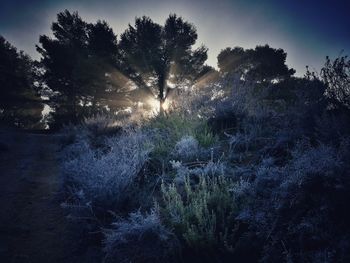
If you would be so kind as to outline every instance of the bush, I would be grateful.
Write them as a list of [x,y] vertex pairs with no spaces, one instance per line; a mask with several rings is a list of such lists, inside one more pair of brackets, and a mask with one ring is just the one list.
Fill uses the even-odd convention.
[[218,142],[218,136],[212,132],[211,128],[206,124],[208,123],[203,123],[203,124],[199,126],[196,130],[195,135],[195,137],[198,141],[199,145],[205,148],[207,148],[215,146]]
[[183,136],[180,141],[177,142],[172,153],[172,155],[176,158],[182,159],[189,160],[197,158],[200,150],[198,142],[194,137],[190,136]]
[[153,143],[155,147],[153,153],[153,157],[160,159],[168,159],[175,146],[181,139],[190,137],[195,138],[198,142],[199,146],[206,148],[210,147],[217,143],[218,139],[210,130],[207,124],[206,125],[206,120],[198,117],[192,117],[180,114],[175,112],[169,114],[166,116],[158,116],[150,121],[143,129],[145,131],[153,134]]
[[250,205],[241,213],[240,218],[251,224],[261,240],[266,240],[263,252],[262,262],[271,262],[288,261],[295,262],[306,261],[317,262],[321,259],[326,262],[340,261],[345,262],[349,259],[349,244],[350,233],[347,226],[350,219],[346,212],[345,204],[342,200],[349,198],[350,183],[343,157],[348,155],[333,146],[321,145],[314,147],[304,143],[298,145],[292,156],[291,162],[282,167],[277,167],[272,164],[258,168],[256,178],[251,188]]
[[187,246],[206,253],[210,251],[215,251],[215,249],[227,249],[230,244],[230,238],[234,225],[234,216],[236,212],[236,207],[231,195],[230,190],[233,184],[222,176],[213,177],[206,175],[199,177],[199,183],[192,184],[189,175],[185,179],[184,186],[182,190],[174,184],[166,185],[162,183],[163,203],[164,205],[163,214],[166,224],[174,228],[175,233],[185,242]]
[[139,131],[126,131],[119,136],[104,139],[105,148],[92,148],[86,140],[79,140],[65,149],[65,161],[63,164],[63,172],[65,176],[66,184],[74,187],[78,191],[82,191],[87,199],[91,202],[93,207],[103,207],[107,210],[117,209],[120,204],[127,199],[127,192],[148,160],[148,156],[152,148],[151,142],[147,136]]
[[327,86],[325,94],[331,101],[333,107],[341,107],[346,106],[344,107],[350,108],[350,101],[349,97],[350,93],[349,86],[350,88],[350,61],[348,56],[342,56],[332,60],[328,57],[326,58],[326,62],[324,66],[321,71],[321,77],[323,81]]
[[195,121],[192,121],[179,114],[174,113],[167,116],[158,116],[152,119],[144,128],[144,130],[149,131],[154,135],[153,141],[155,147],[153,153],[154,157],[162,159],[166,158],[173,149],[175,145],[182,137],[194,135]]
[[106,255],[105,262],[131,262],[135,263],[139,262],[146,263],[155,263],[172,262],[179,254],[179,245],[175,236],[161,224],[158,214],[154,209],[150,214],[143,215],[140,211],[130,214],[128,220],[120,220],[113,223],[111,228],[104,231],[105,238],[103,242]]
[[110,135],[120,130],[121,125],[121,121],[116,119],[116,117],[111,115],[103,114],[97,114],[97,115],[89,117],[84,118],[82,122],[81,127],[82,129],[86,129],[90,133],[92,137],[97,138],[95,137],[106,135]]
[[[256,83],[222,74],[218,82],[193,93],[189,90],[190,97],[178,104],[179,110],[149,119],[140,128],[109,134],[109,119],[92,120],[67,132],[69,139],[63,153],[63,166],[73,205],[67,207],[74,208],[83,216],[100,208],[105,214],[110,210],[120,216],[139,208],[148,212],[154,199],[158,202],[160,212],[140,213],[131,213],[127,220],[117,220],[110,229],[105,231],[106,262],[167,262],[177,259],[174,255],[181,245],[182,261],[243,262],[350,262],[350,232],[347,202],[350,198],[349,157],[349,113],[346,94],[347,90],[347,63],[345,59],[327,63],[328,71],[323,71],[322,80],[311,74],[302,79],[292,78],[273,84]],[[129,197],[126,210],[120,209]]]

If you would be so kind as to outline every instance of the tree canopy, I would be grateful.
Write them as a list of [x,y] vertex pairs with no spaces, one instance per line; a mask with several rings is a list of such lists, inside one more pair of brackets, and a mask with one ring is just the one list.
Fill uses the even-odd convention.
[[[30,122],[36,122],[40,120],[41,116],[41,107],[38,94],[35,85],[34,87],[36,69],[35,65],[28,55],[26,55],[23,51],[19,51],[0,35],[0,113],[0,117],[3,121],[10,122],[19,126],[25,126]],[[34,106],[30,106],[28,109],[28,103]],[[24,109],[28,110],[25,113]]]
[[42,77],[43,83],[56,93],[55,101],[59,107],[60,112],[55,112],[63,116],[68,116],[74,121],[81,115],[92,110],[103,109],[106,105],[107,93],[111,91],[110,85],[109,72],[113,70],[117,54],[117,43],[116,36],[113,31],[105,21],[98,21],[94,24],[84,22],[77,12],[71,13],[67,10],[57,14],[57,22],[54,22],[51,27],[54,37],[51,38],[45,35],[41,36],[39,40],[40,44],[37,48],[38,52],[42,55],[41,64],[44,70]]
[[273,80],[281,80],[290,77],[295,73],[295,69],[290,69],[286,64],[287,53],[282,49],[275,49],[268,45],[258,46],[254,49],[244,49],[240,47],[223,49],[218,56],[218,67],[222,73],[228,73],[226,72],[236,73],[247,79],[247,78],[262,82],[270,82]]
[[54,92],[57,109],[56,114],[72,120],[78,120],[81,116],[116,106],[125,106],[131,97],[136,102],[142,93],[159,99],[161,105],[172,88],[190,84],[208,69],[204,64],[207,57],[207,49],[203,46],[193,49],[197,39],[196,27],[175,15],[170,15],[163,26],[156,23],[146,16],[136,18],[134,26],[130,25],[121,35],[119,43],[111,27],[104,21],[98,21],[94,24],[84,22],[77,12],[70,12],[66,10],[57,15],[57,21],[52,24],[53,38],[45,35],[40,37],[37,49],[42,56],[41,63],[43,69],[42,82]]
[[120,67],[139,87],[146,89],[157,96],[160,101],[160,110],[162,110],[162,105],[170,89],[170,85],[174,87],[188,84],[198,78],[204,67],[204,63],[207,58],[207,48],[201,46],[196,49],[192,48],[198,38],[195,26],[172,13],[167,19],[164,26],[159,25],[146,16],[136,18],[134,26],[130,25],[128,29],[122,34],[119,46],[121,56]]

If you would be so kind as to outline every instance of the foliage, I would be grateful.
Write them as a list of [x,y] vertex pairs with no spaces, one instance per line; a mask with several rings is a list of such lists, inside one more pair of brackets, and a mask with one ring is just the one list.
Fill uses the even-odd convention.
[[32,128],[36,126],[36,125],[40,127],[39,123],[41,119],[41,113],[43,106],[41,103],[37,88],[34,83],[36,77],[37,69],[30,57],[23,52],[18,50],[8,42],[0,34],[0,91],[1,95],[0,100],[0,121],[4,121],[11,125],[15,125],[19,127]]
[[[267,241],[264,246],[262,262],[275,262],[285,260],[295,262],[306,260],[317,262],[322,258],[327,261],[332,261],[336,258],[344,260],[349,257],[346,249],[349,245],[348,241],[349,233],[344,229],[348,217],[345,213],[341,200],[346,197],[349,184],[343,159],[348,154],[341,149],[337,149],[331,146],[321,145],[314,148],[304,143],[298,145],[293,154],[291,161],[283,167],[277,167],[271,164],[258,167],[256,179],[252,185],[249,196],[253,201],[247,206],[248,210],[241,213],[240,218],[249,221],[261,239]],[[333,239],[336,232],[337,240]]]
[[147,137],[138,131],[125,131],[119,136],[107,138],[103,141],[103,147],[96,148],[91,146],[88,141],[83,138],[79,140],[79,138],[65,149],[64,154],[65,160],[63,164],[63,171],[65,175],[66,184],[73,186],[79,191],[83,192],[89,202],[95,207],[104,207],[108,209],[117,208],[121,203],[127,199],[127,190],[130,188],[147,161],[151,148],[151,144]]
[[116,133],[121,131],[122,122],[114,116],[106,114],[97,114],[97,115],[84,118],[83,122],[82,123],[82,129],[87,131],[92,135],[94,140],[100,136],[104,136],[116,134]]
[[208,124],[204,122],[202,122],[203,124],[199,126],[196,130],[195,137],[198,141],[198,142],[202,147],[207,148],[214,146],[218,141],[218,136],[212,132],[212,131]]
[[160,101],[160,111],[163,112],[163,104],[171,89],[167,86],[167,82],[171,82],[173,85],[178,86],[186,84],[190,81],[194,81],[202,72],[204,63],[207,58],[207,49],[202,46],[194,50],[192,48],[198,38],[195,26],[172,13],[166,20],[164,26],[161,26],[145,16],[135,19],[135,25],[128,28],[121,36],[119,47],[121,55],[121,70],[126,74],[141,88],[149,91],[152,97],[157,97]]
[[198,154],[199,152],[199,148],[198,141],[194,138],[191,136],[183,136],[180,141],[177,142],[174,148],[173,153],[174,156],[180,158],[191,159],[195,158]]
[[106,105],[107,93],[110,97],[116,89],[115,83],[120,83],[114,80],[112,86],[111,72],[116,70],[112,66],[116,56],[117,48],[116,37],[111,29],[105,21],[99,21],[94,24],[84,22],[77,12],[71,13],[67,9],[57,15],[57,22],[52,23],[53,38],[43,35],[39,38],[40,45],[36,48],[42,56],[40,63],[44,70],[40,80],[51,89],[55,93],[51,95],[51,100],[55,102],[54,106],[56,110],[54,116],[58,122],[60,120],[64,123],[71,121],[76,122],[83,115],[89,115],[98,111],[103,111]]
[[102,112],[114,112],[131,106],[139,101],[146,103],[145,98],[153,99],[157,97],[161,103],[160,111],[163,111],[163,104],[171,90],[167,85],[168,81],[177,86],[190,85],[208,70],[203,65],[207,57],[207,49],[202,47],[192,50],[197,38],[196,28],[176,15],[170,15],[163,26],[154,22],[148,17],[136,18],[135,26],[131,26],[122,34],[119,43],[111,27],[104,21],[98,21],[94,23],[88,23],[82,20],[78,13],[66,10],[57,14],[57,21],[52,24],[53,38],[45,35],[40,37],[37,49],[42,56],[40,63],[43,69],[41,73],[41,84],[49,88],[52,104],[55,108],[53,115],[56,126],[70,121],[76,123],[83,117]]
[[277,79],[278,80],[287,78],[295,73],[295,69],[289,69],[285,63],[287,54],[285,53],[283,49],[276,49],[272,48],[268,45],[263,46],[258,46],[254,49],[249,49],[245,50],[241,47],[229,48],[222,50],[218,56],[218,65],[222,73],[228,72],[237,73],[246,79],[251,79],[262,82],[270,82]]
[[347,56],[343,56],[339,57],[332,61],[327,55],[325,66],[321,69],[321,77],[327,87],[326,92],[325,91],[327,97],[333,100],[334,106],[344,105],[346,107],[350,108],[350,98],[349,100],[350,92],[349,88],[350,86],[350,61]]
[[[65,123],[60,133],[62,146],[59,157],[65,200],[62,205],[69,213],[67,217],[81,221],[80,228],[89,226],[89,230],[103,229],[105,262],[191,262],[195,261],[233,262],[350,262],[350,220],[347,201],[350,197],[349,161],[350,129],[350,61],[346,55],[333,60],[328,57],[319,75],[308,70],[303,78],[293,76],[295,71],[286,65],[286,51],[265,45],[249,49],[237,47],[223,49],[218,56],[219,72],[204,63],[207,57],[207,49],[203,46],[194,49],[198,36],[195,26],[172,13],[163,25],[159,25],[146,16],[140,17],[121,34],[119,43],[111,27],[104,21],[86,23],[77,13],[66,10],[57,15],[57,21],[52,24],[52,37],[42,35],[37,48],[42,57],[40,63],[36,63],[0,36],[0,118],[23,128],[41,117],[42,105],[39,98],[38,88],[45,95],[49,94],[55,125],[60,126]],[[145,114],[144,110],[150,107],[148,101],[160,100],[159,114]]]
[[164,209],[163,214],[167,223],[174,228],[175,233],[183,239],[188,246],[198,250],[205,249],[225,248],[228,244],[228,239],[233,227],[235,210],[235,206],[230,191],[232,184],[222,176],[209,176],[203,168],[204,175],[199,176],[199,183],[192,184],[189,174],[185,178],[183,188],[181,191],[174,183],[167,186],[163,182],[162,189],[164,204]]
[[[132,213],[127,220],[118,220],[110,227],[111,220],[104,221],[106,261],[175,261],[174,250],[184,262],[210,261],[219,262],[321,262],[349,262],[349,218],[345,200],[349,199],[350,182],[348,176],[349,143],[350,129],[348,122],[350,114],[345,102],[330,98],[326,92],[330,84],[309,73],[303,78],[283,77],[277,82],[261,83],[255,80],[241,79],[238,74],[225,73],[216,79],[216,83],[202,88],[194,87],[172,111],[137,123],[129,133],[124,129],[109,133],[110,126],[115,122],[124,126],[127,122],[101,116],[86,120],[82,130],[76,129],[69,144],[64,149],[65,165],[73,164],[74,169],[67,170],[76,183],[72,192],[73,200],[81,200],[78,216],[96,210],[96,203],[104,211],[112,210],[115,215],[122,217],[138,208],[147,211],[152,207],[150,200],[155,200],[157,211]],[[117,184],[101,183],[100,172]],[[115,177],[115,172],[121,175],[124,170],[130,171],[127,177]],[[133,201],[124,206],[121,195]],[[140,159],[131,158],[138,153],[142,155]],[[85,184],[78,180],[90,182]],[[108,195],[112,185],[113,191]]]
[[175,236],[163,226],[156,211],[152,209],[151,213],[144,215],[139,211],[130,214],[128,220],[119,220],[113,223],[111,228],[104,231],[105,238],[103,242],[106,255],[105,262],[153,262],[173,262],[180,247]]
[[154,136],[154,140],[153,140],[155,147],[153,154],[158,157],[161,157],[162,159],[172,152],[175,146],[183,137],[187,136],[191,136],[198,140],[199,146],[208,146],[212,143],[216,143],[215,136],[211,134],[208,130],[204,129],[205,125],[205,120],[198,118],[185,115],[174,112],[167,115],[158,115],[148,123],[145,125],[144,129],[153,131]]

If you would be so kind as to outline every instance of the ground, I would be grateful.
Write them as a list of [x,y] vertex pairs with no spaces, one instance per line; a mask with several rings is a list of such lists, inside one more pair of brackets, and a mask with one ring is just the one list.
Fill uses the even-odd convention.
[[93,247],[83,247],[79,236],[65,217],[64,212],[60,206],[62,201],[60,196],[61,186],[59,174],[57,155],[58,147],[58,135],[33,133],[0,128],[0,257],[0,262],[19,263],[19,262],[34,263],[48,262],[52,263],[67,262],[97,262],[98,254]]

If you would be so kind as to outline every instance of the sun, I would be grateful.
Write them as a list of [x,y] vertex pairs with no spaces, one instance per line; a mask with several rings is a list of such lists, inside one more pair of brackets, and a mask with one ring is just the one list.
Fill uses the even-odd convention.
[[167,99],[166,99],[163,104],[162,106],[164,111],[168,111],[170,106],[170,101]]
[[[147,98],[146,104],[147,104],[151,107],[151,111],[157,113],[161,112],[160,111],[160,101],[158,99],[154,98],[149,98],[148,100]],[[170,102],[167,98],[162,105],[164,111],[168,111],[170,107]]]
[[149,105],[150,109],[151,107],[151,112],[155,113],[159,113],[160,109],[160,105],[159,100],[155,99],[157,98],[150,97],[152,98],[148,98],[145,102],[145,104]]

